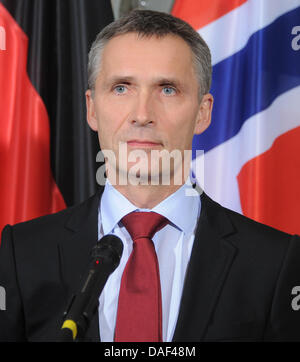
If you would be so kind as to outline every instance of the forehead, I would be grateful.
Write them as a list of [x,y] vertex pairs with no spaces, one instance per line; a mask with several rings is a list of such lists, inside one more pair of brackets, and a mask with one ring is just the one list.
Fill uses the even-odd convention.
[[166,76],[169,75],[190,75],[193,71],[193,55],[190,47],[181,37],[174,35],[167,35],[162,37],[152,36],[140,36],[136,33],[129,33],[127,34],[119,35],[108,41],[103,50],[101,61],[100,73],[104,72],[106,74],[117,72],[119,73],[126,72],[132,72],[144,74],[146,70],[148,74],[152,72],[162,73]]

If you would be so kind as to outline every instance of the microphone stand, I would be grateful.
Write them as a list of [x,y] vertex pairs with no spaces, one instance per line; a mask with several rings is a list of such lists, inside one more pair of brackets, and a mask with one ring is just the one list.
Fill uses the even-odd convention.
[[[91,293],[90,298],[86,305],[86,295],[82,294],[74,295],[73,296],[69,304],[67,309],[64,313],[64,321],[58,336],[58,342],[73,342],[83,338],[89,325],[92,318],[96,311],[99,304],[98,300],[101,292],[105,284],[103,283],[101,290],[97,289]],[[101,278],[97,278],[98,281]]]
[[58,336],[58,341],[65,342],[74,341],[78,338],[83,338],[92,318],[96,311],[99,304],[99,297],[104,287],[109,276],[116,268],[119,265],[121,256],[123,251],[123,245],[121,239],[114,235],[108,234],[101,239],[92,250],[92,259],[84,276],[81,281],[79,292],[72,296],[71,300],[66,310],[63,315],[64,321]]
[[58,342],[71,342],[75,341],[73,339],[73,335],[71,330],[67,328],[62,328],[60,331],[60,333],[58,338]]

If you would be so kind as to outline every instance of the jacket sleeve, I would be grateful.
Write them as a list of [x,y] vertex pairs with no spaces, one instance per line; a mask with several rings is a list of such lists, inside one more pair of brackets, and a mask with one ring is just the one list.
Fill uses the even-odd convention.
[[[266,326],[264,339],[267,341],[300,341],[300,237],[296,235],[292,236],[285,256],[283,260],[281,269],[277,281],[270,310],[268,322]],[[266,259],[266,264],[269,262]]]
[[2,235],[2,239],[0,247],[0,284],[1,288],[0,299],[0,341],[26,341],[25,332],[24,314],[23,312],[22,301],[18,282],[13,236],[12,226],[8,225],[3,230]]

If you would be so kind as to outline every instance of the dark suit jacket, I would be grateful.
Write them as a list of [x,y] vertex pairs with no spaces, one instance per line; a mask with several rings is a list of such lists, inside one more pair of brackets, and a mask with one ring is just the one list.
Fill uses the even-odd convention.
[[[227,341],[300,340],[300,311],[293,310],[291,303],[294,297],[291,293],[294,286],[300,285],[300,237],[292,236],[255,222],[239,214],[222,207],[203,193],[201,197],[202,207],[190,260],[187,271],[177,324],[174,335],[173,341]],[[88,262],[90,250],[97,241],[97,223],[99,198],[102,192],[97,194],[81,204],[58,213],[13,226],[5,226],[0,249],[0,285],[6,289],[6,311],[0,311],[0,340],[54,341],[61,325],[63,312],[71,294],[76,291],[79,279]],[[85,341],[100,341],[97,312],[86,334]]]

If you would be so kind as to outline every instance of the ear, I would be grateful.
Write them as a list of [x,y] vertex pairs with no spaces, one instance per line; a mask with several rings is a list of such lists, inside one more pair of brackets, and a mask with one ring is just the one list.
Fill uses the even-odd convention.
[[200,103],[196,121],[195,125],[194,134],[200,134],[204,132],[209,126],[211,121],[211,116],[213,104],[213,96],[209,93],[208,93],[204,95],[203,96]]
[[98,129],[98,123],[96,117],[94,99],[92,93],[90,89],[88,89],[85,94],[86,98],[87,121],[89,125],[92,130],[97,131]]

